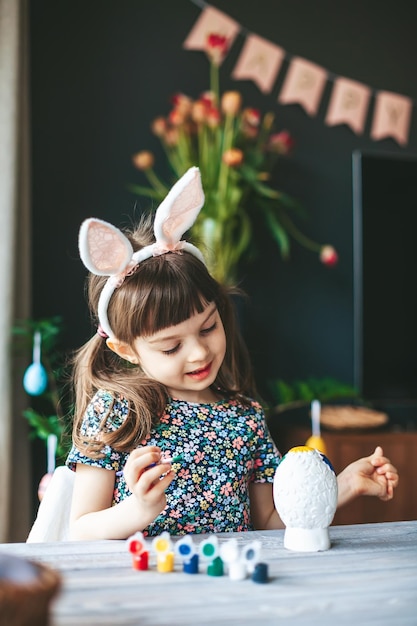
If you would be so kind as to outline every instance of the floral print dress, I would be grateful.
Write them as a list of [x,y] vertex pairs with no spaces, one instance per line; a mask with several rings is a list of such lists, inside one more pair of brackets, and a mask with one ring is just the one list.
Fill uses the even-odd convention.
[[[155,536],[166,530],[173,535],[180,534],[253,530],[250,517],[249,486],[251,482],[272,483],[280,457],[279,453],[268,431],[263,410],[260,404],[252,400],[248,406],[243,405],[237,400],[226,400],[205,404],[200,404],[171,399],[159,423],[141,444],[160,446],[163,456],[182,456],[180,463],[175,463],[176,477],[166,490],[167,502],[166,508],[144,531],[144,535]],[[126,399],[103,390],[99,390],[88,407],[82,425],[82,433],[91,437],[96,436],[103,420],[107,414],[105,428],[113,431],[119,428],[128,415],[128,403]],[[103,447],[103,458],[91,459],[72,446],[66,463],[74,470],[78,462],[115,471],[113,506],[131,494],[122,473],[129,454],[117,451],[108,445]]]

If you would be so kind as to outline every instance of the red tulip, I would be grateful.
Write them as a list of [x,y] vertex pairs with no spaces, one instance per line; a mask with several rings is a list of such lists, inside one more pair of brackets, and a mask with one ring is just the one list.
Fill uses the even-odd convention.
[[292,137],[288,131],[283,130],[270,136],[269,141],[268,147],[270,150],[279,154],[286,155],[291,151],[295,143]]
[[207,112],[207,123],[210,128],[216,128],[219,126],[221,119],[220,111],[215,107],[211,107]]
[[185,117],[184,113],[179,109],[175,108],[174,107],[169,114],[168,118],[171,125],[175,127],[180,126],[184,123],[186,115]]
[[226,55],[228,51],[229,45],[227,37],[214,33],[208,35],[206,42],[205,50],[211,62],[216,65],[220,65]]
[[201,94],[199,101],[203,103],[206,107],[210,108],[216,104],[216,97],[213,91],[206,91]]
[[325,265],[330,267],[335,266],[338,262],[338,256],[337,252],[333,246],[329,245],[324,245],[320,251],[320,261]]
[[171,98],[171,102],[174,108],[178,111],[185,116],[189,114],[191,110],[192,106],[192,101],[189,97],[184,94],[180,93],[175,93]]
[[242,118],[245,123],[251,126],[259,126],[261,119],[261,114],[259,110],[259,109],[248,107],[243,110],[242,114]]

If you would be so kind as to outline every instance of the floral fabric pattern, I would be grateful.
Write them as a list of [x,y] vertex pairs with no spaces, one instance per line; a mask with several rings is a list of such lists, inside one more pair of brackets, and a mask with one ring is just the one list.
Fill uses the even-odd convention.
[[[195,404],[180,400],[170,400],[159,423],[141,445],[155,445],[161,448],[163,456],[182,456],[181,462],[174,464],[176,477],[167,490],[167,507],[144,531],[145,535],[154,536],[166,531],[174,535],[181,534],[211,532],[244,531],[253,529],[250,517],[249,486],[251,482],[272,483],[280,456],[267,428],[264,413],[260,404],[252,400],[248,407],[235,400],[225,400],[208,404]],[[128,416],[128,403],[126,398],[114,396],[103,389],[96,393],[86,412],[82,426],[82,433],[96,437],[100,429],[116,430]],[[124,480],[123,468],[130,454],[116,451],[109,446],[104,446],[102,451],[104,456],[100,459],[90,459],[73,446],[66,462],[73,471],[77,462],[116,471],[113,505],[129,496],[130,492]]]

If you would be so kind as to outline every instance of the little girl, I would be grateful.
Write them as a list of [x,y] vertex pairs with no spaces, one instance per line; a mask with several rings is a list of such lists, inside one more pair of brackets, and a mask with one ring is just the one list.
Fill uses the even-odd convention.
[[[72,539],[124,539],[139,530],[151,536],[166,531],[176,534],[283,528],[273,503],[272,484],[280,456],[266,426],[263,408],[258,402],[248,355],[235,323],[233,306],[227,289],[217,283],[207,271],[201,251],[180,237],[193,223],[205,201],[198,168],[191,168],[174,186],[156,212],[153,235],[149,221],[143,219],[136,230],[125,235],[111,225],[93,218],[84,222],[80,230],[79,246],[82,260],[91,273],[88,285],[89,304],[94,318],[98,318],[98,333],[77,352],[75,366],[76,409],[72,448],[66,464],[76,472],[70,522]],[[374,495],[389,501],[398,482],[397,472],[379,446],[372,455],[352,463],[338,476],[339,506],[359,495]]]

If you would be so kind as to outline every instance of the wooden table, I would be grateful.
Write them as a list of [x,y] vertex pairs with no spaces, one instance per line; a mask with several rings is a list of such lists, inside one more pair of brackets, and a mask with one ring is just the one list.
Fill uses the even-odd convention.
[[[269,564],[270,582],[258,585],[249,578],[239,581],[231,580],[228,575],[221,577],[208,576],[200,561],[200,573],[195,575],[183,573],[180,563],[176,564],[174,573],[158,573],[152,557],[149,571],[135,571],[125,541],[76,542],[43,544],[0,544],[0,551],[45,563],[60,571],[63,578],[63,589],[52,607],[52,626],[124,625],[153,626],[246,626],[287,624],[294,625],[322,625],[388,626],[417,625],[417,521],[343,526],[331,526],[330,531],[332,546],[329,551],[318,553],[299,553],[287,551],[283,546],[283,531],[219,534],[220,543],[236,536],[241,546],[257,538],[262,542],[261,560]],[[208,536],[196,536],[198,543]]]

